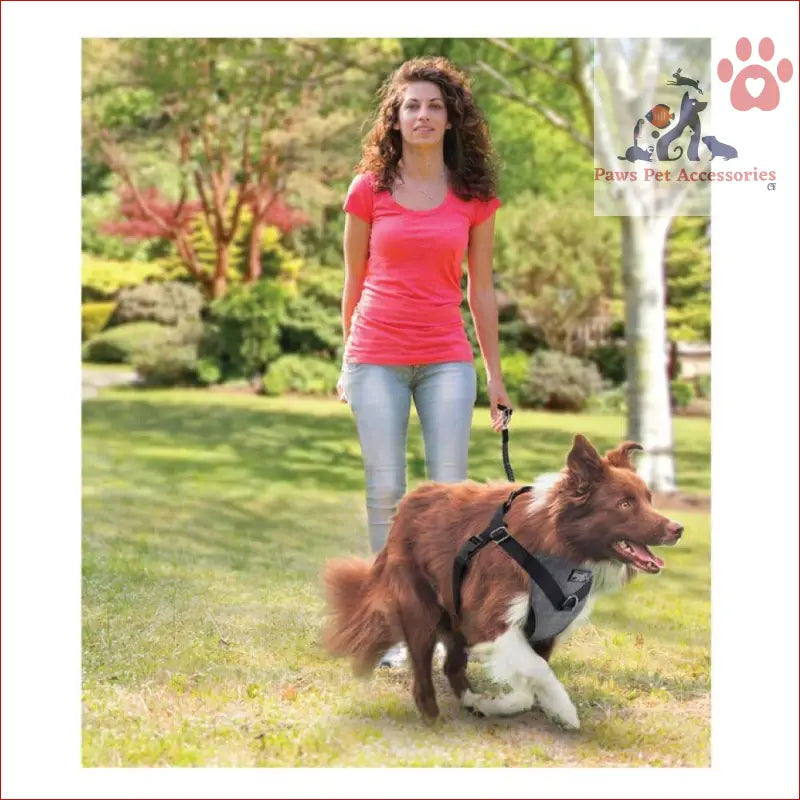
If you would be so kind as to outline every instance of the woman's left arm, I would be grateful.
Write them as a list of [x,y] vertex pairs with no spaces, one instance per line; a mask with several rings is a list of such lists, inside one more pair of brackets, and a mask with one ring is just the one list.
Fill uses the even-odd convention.
[[503,415],[498,408],[498,404],[512,407],[504,386],[500,364],[498,325],[498,312],[492,274],[493,242],[494,238],[494,214],[472,228],[470,232],[468,251],[468,301],[484,363],[487,379],[487,388],[493,429],[498,431],[502,428]]

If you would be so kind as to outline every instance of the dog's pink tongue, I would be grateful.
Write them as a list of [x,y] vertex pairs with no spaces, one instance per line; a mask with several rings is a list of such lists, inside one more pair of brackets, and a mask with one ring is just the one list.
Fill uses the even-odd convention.
[[629,541],[628,544],[634,552],[638,561],[645,565],[645,567],[657,571],[663,567],[664,563],[662,559],[655,555],[645,546]]

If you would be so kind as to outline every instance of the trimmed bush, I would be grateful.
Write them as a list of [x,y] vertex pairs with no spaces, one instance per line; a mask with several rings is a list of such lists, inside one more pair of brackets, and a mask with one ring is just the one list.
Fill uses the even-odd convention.
[[557,351],[539,351],[531,357],[529,376],[521,391],[520,401],[522,405],[553,410],[578,411],[583,409],[589,397],[603,389],[603,381],[595,365]]
[[209,308],[208,321],[206,333],[200,348],[200,355],[216,364],[223,379],[242,377],[247,378],[264,373],[269,363],[280,354],[279,345],[280,325],[283,318],[286,299],[286,291],[272,281],[260,281],[251,285],[233,286],[225,297],[213,302]]
[[197,369],[197,346],[178,344],[168,341],[147,349],[137,354],[134,358],[134,364],[136,371],[146,386],[163,386],[190,385],[196,383]]
[[263,387],[265,394],[274,396],[289,393],[312,395],[329,395],[334,393],[340,370],[335,363],[315,357],[290,354],[280,357],[271,364],[263,379]]
[[175,326],[185,322],[199,320],[201,311],[205,303],[205,299],[201,291],[193,285],[175,281],[161,283],[145,283],[134,287],[121,290],[118,297],[118,302],[111,321],[111,325],[116,325],[140,321],[149,321],[171,326]]
[[100,333],[85,343],[82,352],[84,361],[99,363],[132,363],[136,353],[148,348],[170,340],[172,333],[172,329],[154,322],[135,322],[109,329]]
[[102,302],[98,303],[84,303],[81,307],[81,329],[82,341],[86,341],[102,331],[106,326],[115,307],[114,302]]
[[178,326],[166,328],[167,333],[164,339],[146,343],[136,348],[132,358],[133,366],[146,385],[157,386],[190,385],[198,382],[198,347],[203,335],[203,325],[199,322],[185,322]]
[[685,409],[691,402],[694,397],[694,387],[692,382],[676,380],[671,382],[670,389],[672,402],[674,409]]

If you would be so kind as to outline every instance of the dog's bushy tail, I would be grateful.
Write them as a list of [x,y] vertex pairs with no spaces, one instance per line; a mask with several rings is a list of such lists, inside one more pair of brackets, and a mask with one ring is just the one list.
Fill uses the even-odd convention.
[[326,565],[323,576],[329,615],[323,633],[323,640],[326,647],[333,655],[352,658],[355,673],[363,675],[371,672],[378,660],[388,648],[395,644],[390,617],[392,610],[392,600],[388,583],[385,579],[386,553],[384,549],[373,562],[356,558],[344,558],[331,560]]

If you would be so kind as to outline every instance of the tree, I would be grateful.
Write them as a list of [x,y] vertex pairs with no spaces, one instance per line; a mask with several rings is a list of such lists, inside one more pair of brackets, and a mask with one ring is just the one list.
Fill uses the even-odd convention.
[[583,333],[602,319],[610,320],[612,299],[618,291],[619,265],[617,255],[619,245],[618,228],[612,221],[594,218],[584,204],[568,201],[557,203],[526,193],[516,197],[498,220],[495,253],[495,262],[504,287],[516,300],[521,311],[540,332],[549,347],[571,355],[579,345]]
[[[199,201],[180,204],[168,201],[157,189],[141,190],[140,196],[144,203],[140,202],[126,185],[120,188],[120,213],[125,219],[105,222],[101,227],[102,232],[123,237],[128,242],[139,240],[165,239],[173,242],[179,238],[191,249],[197,269],[201,274],[212,275],[217,265],[218,242],[205,216],[200,213],[202,207]],[[283,251],[277,239],[282,234],[287,234],[308,221],[307,215],[288,206],[278,197],[263,213],[258,225],[253,221],[252,212],[249,206],[244,207],[238,228],[228,245],[228,270],[226,278],[252,284],[263,276],[265,256]],[[226,214],[230,215],[236,203],[236,193],[232,191],[227,199]],[[282,254],[281,261],[288,264],[298,261]],[[284,276],[284,271],[278,269],[272,277]]]
[[[95,75],[84,83],[86,138],[126,186],[140,216],[173,242],[183,263],[212,299],[226,293],[233,242],[240,230],[246,208],[252,220],[249,234],[247,280],[256,280],[259,274],[263,229],[275,209],[288,208],[289,181],[293,174],[318,158],[319,140],[314,153],[309,143],[319,137],[332,137],[352,124],[352,113],[327,113],[358,72],[363,81],[374,61],[386,57],[375,44],[355,49],[356,60],[344,68],[337,61],[333,70],[324,52],[333,52],[349,63],[347,40],[329,40],[322,46],[312,41],[273,39],[132,39],[119,41],[118,52],[124,63],[115,73],[123,85],[107,86]],[[177,189],[172,218],[153,209],[135,171],[136,146],[156,138],[169,152]],[[214,241],[214,269],[204,269],[182,219],[193,194]],[[128,99],[124,114],[112,114],[114,97]],[[319,167],[319,177],[324,181],[324,167]]]
[[[474,65],[494,80],[497,94],[526,108],[564,135],[565,141],[576,143],[592,157],[596,150],[606,163],[619,166],[620,142],[630,142],[630,128],[623,128],[659,101],[652,94],[688,55],[676,42],[663,44],[660,40],[598,40],[594,52],[588,40],[551,41],[491,39],[497,52]],[[664,263],[665,243],[670,224],[685,198],[681,186],[671,187],[670,193],[659,193],[654,183],[639,182],[633,190],[611,191],[615,200],[628,206],[617,207],[621,225],[628,385],[628,436],[644,444],[645,452],[639,459],[639,470],[653,488],[662,491],[675,490],[675,479],[667,362]],[[573,100],[565,102],[563,90],[568,87]],[[525,82],[532,75],[538,76],[538,83]],[[593,58],[601,68],[593,74]],[[703,49],[703,42],[688,46]],[[543,55],[543,49],[550,47],[550,55]]]
[[667,313],[668,334],[671,342],[708,342],[711,337],[711,320],[710,297],[711,269],[709,243],[709,219],[702,217],[676,217],[673,221],[667,244],[665,263],[668,308]]

